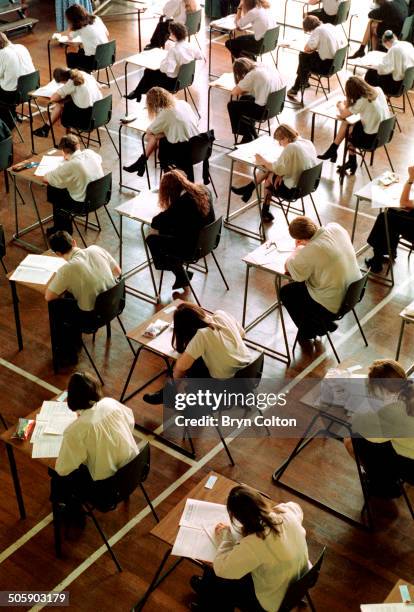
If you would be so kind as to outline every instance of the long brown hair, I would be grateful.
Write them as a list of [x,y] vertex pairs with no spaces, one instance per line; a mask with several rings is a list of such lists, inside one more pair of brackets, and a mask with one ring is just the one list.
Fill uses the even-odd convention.
[[233,64],[233,71],[235,83],[237,84],[251,71],[257,66],[256,62],[255,62],[249,58],[242,57],[235,60]]
[[173,348],[179,353],[183,353],[188,345],[199,329],[208,328],[214,329],[214,325],[207,320],[205,311],[200,307],[189,302],[180,303],[174,313],[174,328],[172,342]]
[[76,69],[69,69],[61,67],[56,67],[53,72],[53,77],[56,82],[59,83],[67,82],[70,78],[72,80],[74,85],[77,86],[83,85],[85,83],[85,79],[83,74],[80,70]]
[[368,375],[368,388],[375,396],[382,391],[387,391],[390,393],[398,394],[398,399],[405,403],[406,411],[409,416],[414,416],[414,388],[413,381],[409,380],[404,369],[399,362],[391,359],[380,359],[374,361],[369,368]]
[[258,8],[263,8],[267,9],[271,6],[269,1],[267,0],[242,0],[244,12],[245,11],[247,12],[257,7]]
[[347,101],[347,107],[351,106],[357,102],[361,97],[366,98],[370,102],[376,99],[378,95],[377,91],[363,79],[357,76],[351,76],[347,81],[345,85],[345,90]]
[[275,512],[271,501],[266,499],[263,495],[251,488],[244,485],[238,485],[230,491],[227,501],[227,510],[233,525],[236,521],[242,525],[242,534],[244,537],[255,533],[259,538],[264,539],[269,530],[278,536],[279,532],[278,527],[282,522],[282,518],[275,516]]
[[156,117],[160,111],[169,108],[173,108],[175,105],[175,98],[171,93],[164,89],[160,87],[152,87],[147,93],[146,101],[148,113],[149,117],[152,119]]
[[74,4],[67,9],[65,13],[66,19],[70,23],[72,31],[76,31],[86,26],[94,23],[96,18],[95,16],[89,13],[80,5]]
[[183,171],[177,169],[173,169],[165,173],[162,177],[159,188],[159,205],[164,210],[168,209],[178,198],[184,189],[189,194],[194,201],[199,211],[203,216],[207,216],[210,209],[210,203],[208,191],[203,185],[194,183],[188,180]]

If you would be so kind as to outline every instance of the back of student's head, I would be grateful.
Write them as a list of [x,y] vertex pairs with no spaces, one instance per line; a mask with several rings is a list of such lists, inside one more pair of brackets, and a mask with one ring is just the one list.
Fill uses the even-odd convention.
[[73,153],[77,150],[80,145],[79,138],[73,134],[69,134],[62,137],[59,143],[58,148],[65,153],[69,154]]
[[203,185],[194,183],[190,181],[182,170],[177,169],[173,169],[163,174],[161,179],[159,189],[159,201],[160,207],[164,210],[168,209],[179,197],[183,191],[189,194],[198,210],[202,216],[207,216],[210,209],[210,202],[209,193]]
[[351,76],[346,82],[345,87],[345,91],[347,99],[348,106],[355,104],[361,97],[366,99],[370,102],[376,99],[377,95],[378,95],[376,89],[369,84],[363,79],[357,76]]
[[0,50],[6,47],[10,44],[10,42],[5,33],[1,32],[0,33]]
[[77,4],[74,4],[65,11],[65,15],[67,20],[74,31],[78,30],[88,25],[93,24],[96,18],[95,16],[88,13],[85,8]]
[[398,40],[398,37],[394,34],[392,30],[387,30],[383,33],[382,38],[382,43],[389,43],[395,41],[393,40]]
[[406,373],[404,369],[397,361],[390,359],[379,359],[374,361],[369,368],[368,373],[368,389],[375,395],[380,395],[384,392],[393,393],[399,393],[402,387],[402,382],[407,379]]
[[72,237],[68,232],[64,231],[57,231],[49,237],[49,245],[51,249],[54,253],[58,253],[64,255],[69,252],[70,252],[73,247],[73,241]]
[[254,533],[263,540],[269,529],[276,534],[278,533],[277,525],[283,521],[272,513],[272,504],[257,491],[245,485],[238,485],[230,491],[227,501],[227,509],[232,523],[238,522],[241,525],[243,537]]
[[313,15],[307,15],[303,20],[303,29],[305,33],[307,33],[311,32],[317,28],[322,23],[318,17]]
[[58,83],[66,83],[70,78],[75,86],[83,85],[85,82],[84,74],[80,70],[76,69],[70,69],[63,67],[56,67],[53,72],[53,79]]
[[98,380],[93,375],[88,372],[74,372],[69,381],[67,393],[67,400],[68,406],[72,411],[85,410],[92,407],[94,404],[102,398],[101,386]]
[[290,143],[296,141],[300,134],[292,127],[287,124],[280,124],[276,129],[274,133],[274,139],[277,140],[283,138],[287,139]]
[[185,40],[188,36],[188,32],[187,27],[183,24],[176,22],[170,22],[169,26],[168,27],[170,34],[171,34],[175,37],[177,41],[181,41]]
[[233,69],[234,79],[237,84],[252,70],[257,66],[256,62],[249,58],[245,57],[241,57],[234,60]]
[[174,327],[172,343],[173,347],[180,353],[184,352],[188,344],[200,328],[201,329],[208,327],[213,328],[212,324],[205,319],[206,314],[202,308],[189,302],[180,303],[174,313]]
[[146,101],[148,112],[149,118],[154,118],[160,111],[165,109],[174,107],[175,103],[175,99],[173,95],[169,92],[161,87],[152,87],[147,93]]
[[270,8],[270,2],[267,1],[269,0],[242,0],[242,3],[245,11],[249,11],[255,8]]
[[312,238],[316,232],[318,228],[316,224],[309,218],[305,216],[298,216],[290,222],[289,227],[289,233],[292,238],[296,240],[308,240]]

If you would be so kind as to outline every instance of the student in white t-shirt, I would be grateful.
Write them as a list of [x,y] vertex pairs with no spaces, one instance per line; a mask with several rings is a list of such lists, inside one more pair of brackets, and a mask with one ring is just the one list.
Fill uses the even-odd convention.
[[158,47],[164,47],[169,37],[169,26],[172,21],[185,25],[187,19],[187,15],[196,11],[200,8],[197,0],[168,0],[162,10],[163,14],[160,18],[148,44],[145,46],[144,50],[149,50]]
[[387,95],[395,95],[399,93],[407,70],[414,66],[414,47],[411,42],[405,41],[399,41],[397,37],[391,30],[387,30],[382,37],[382,44],[388,50],[385,56],[375,69],[368,69],[365,75],[365,79],[371,86],[380,86]]
[[225,45],[232,55],[232,59],[238,58],[242,56],[247,56],[256,59],[261,47],[263,38],[267,31],[277,26],[277,22],[275,16],[272,11],[269,0],[240,0],[236,15],[236,24],[238,29],[250,27],[254,34],[244,34],[230,38],[226,41]]
[[[360,121],[354,124],[350,130],[348,149],[349,154],[348,159],[343,166],[338,166],[338,171],[342,176],[348,170],[351,175],[355,174],[357,166],[355,147],[370,148],[375,141],[380,123],[391,116],[386,97],[380,87],[373,87],[360,77],[352,76],[347,81],[345,85],[346,100],[337,102],[339,116],[344,120],[353,114],[360,114]],[[339,130],[334,141],[325,153],[318,156],[319,159],[336,162],[338,147],[345,138],[348,126],[343,120]]]
[[[7,105],[12,104],[16,102],[16,93],[19,77],[33,73],[35,69],[30,53],[26,47],[20,44],[12,44],[4,33],[0,31],[0,101]],[[7,107],[3,108],[0,107],[0,117],[11,130],[16,126],[10,116],[11,112],[15,118],[16,114],[11,106],[10,113]]]
[[284,88],[284,80],[276,68],[256,63],[248,58],[239,58],[233,62],[233,72],[236,85],[230,94],[238,98],[230,101],[227,106],[233,134],[243,136],[242,143],[248,142],[256,138],[255,122],[265,117],[265,107],[270,94]]
[[63,126],[68,129],[77,127],[82,128],[87,127],[90,123],[93,105],[97,101],[102,99],[102,94],[96,79],[91,75],[83,71],[76,69],[68,69],[60,67],[54,70],[53,77],[56,82],[63,85],[50,97],[50,102],[54,105],[50,113],[51,125],[46,123],[41,127],[33,131],[34,135],[40,137],[47,137],[52,126],[60,119]]
[[340,308],[349,285],[360,278],[361,274],[353,246],[346,230],[338,223],[330,223],[323,227],[319,227],[308,217],[298,216],[289,225],[289,234],[296,242],[296,250],[287,260],[285,266],[286,272],[294,281],[283,286],[280,293],[281,300],[298,329],[297,341],[302,342],[311,340],[337,328],[334,319]]
[[[338,12],[339,6],[344,0],[322,0],[322,7],[316,9],[308,12],[308,15],[313,15],[319,18],[321,22],[335,24],[336,18]],[[320,0],[308,0],[308,5],[315,5],[320,4]]]
[[[201,378],[212,378],[222,380],[233,378],[237,371],[252,362],[252,355],[243,340],[245,333],[235,318],[222,310],[218,310],[209,316],[200,306],[187,302],[182,302],[177,308],[174,314],[174,323],[173,346],[180,355],[175,364],[173,374],[174,380],[180,379],[184,377]],[[147,403],[156,404],[162,403],[163,391],[161,390],[152,394],[145,394],[143,398]]]
[[90,14],[81,6],[76,4],[71,6],[66,10],[65,15],[69,25],[69,37],[79,37],[82,42],[82,48],[76,53],[71,52],[67,54],[67,64],[69,68],[78,68],[90,72],[93,70],[95,58],[96,46],[109,42],[109,34],[107,29],[100,17]]
[[238,485],[230,491],[227,501],[227,509],[232,526],[220,523],[215,528],[215,537],[218,548],[212,567],[206,568],[203,576],[193,576],[190,581],[191,586],[198,596],[198,600],[192,603],[190,609],[196,612],[240,609],[258,612],[277,612],[290,584],[300,578],[309,569],[309,561],[305,530],[302,524],[303,514],[301,507],[293,502],[282,503],[275,506],[259,492],[245,485]]

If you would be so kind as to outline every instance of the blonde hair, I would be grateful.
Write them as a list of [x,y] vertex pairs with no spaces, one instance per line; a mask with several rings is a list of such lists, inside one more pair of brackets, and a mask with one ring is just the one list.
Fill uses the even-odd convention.
[[290,126],[286,124],[280,124],[276,129],[274,133],[274,139],[279,139],[283,137],[289,140],[289,142],[293,142],[298,138],[299,134],[295,129]]
[[148,112],[150,119],[154,119],[158,114],[162,110],[175,107],[175,98],[171,93],[164,89],[160,87],[153,87],[147,92],[147,96],[146,100]]
[[242,0],[244,10],[247,12],[257,7],[258,8],[263,8],[267,9],[271,6],[269,1],[267,0]]
[[74,85],[77,86],[83,85],[85,82],[84,74],[80,70],[76,69],[69,69],[61,67],[56,67],[53,72],[53,78],[57,83],[66,82],[70,79],[72,80]]
[[186,12],[187,13],[189,13],[197,11],[199,8],[199,6],[197,0],[183,0]]
[[10,42],[6,35],[2,32],[0,32],[0,49],[2,49],[9,45],[10,43]]

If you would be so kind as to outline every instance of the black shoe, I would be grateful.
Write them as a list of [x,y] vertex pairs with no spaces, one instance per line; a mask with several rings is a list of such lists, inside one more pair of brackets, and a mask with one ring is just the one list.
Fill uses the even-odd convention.
[[143,395],[143,400],[147,403],[152,405],[156,405],[163,404],[163,388],[158,391],[153,393],[147,393]]
[[274,220],[274,216],[273,215],[270,211],[269,206],[264,205],[262,210],[262,214],[261,217],[263,222],[269,223],[273,221]]
[[202,593],[203,589],[203,577],[198,575],[193,575],[190,579],[190,585],[194,592],[199,595]]
[[381,273],[383,268],[383,261],[381,257],[381,259],[377,258],[375,256],[371,258],[367,258],[364,260],[367,267],[368,268],[369,268],[371,272],[376,273]]
[[244,202],[248,202],[253,193],[255,189],[255,182],[251,182],[246,185],[242,187],[238,188],[231,187],[231,191],[237,195],[241,195],[241,197]]
[[48,137],[50,129],[50,126],[46,125],[43,125],[43,126],[33,131],[33,135],[38,137],[42,137],[44,138]]
[[365,48],[364,46],[360,46],[360,47],[351,57],[350,55],[348,59],[354,59],[361,58],[365,56]]
[[329,159],[334,164],[337,160],[337,154],[338,146],[334,143],[332,143],[325,153],[322,154],[317,156],[319,159],[323,160],[327,160]]
[[141,155],[138,159],[138,160],[129,166],[123,166],[124,170],[130,173],[137,172],[138,176],[143,176],[145,172],[146,163],[146,159],[145,155]]
[[193,272],[189,271],[187,271],[187,276],[184,275],[186,274],[179,274],[176,278],[176,279],[172,287],[173,290],[184,288],[189,286],[189,280],[190,282],[193,276]]
[[128,94],[124,94],[124,96],[123,97],[129,100],[136,100],[139,104],[140,100],[141,102],[142,94],[138,93],[135,92],[135,90]]
[[351,156],[346,163],[341,166],[337,166],[337,171],[340,175],[344,175],[348,174],[346,170],[349,170],[349,175],[355,175],[357,168],[358,164],[357,166],[356,156]]

